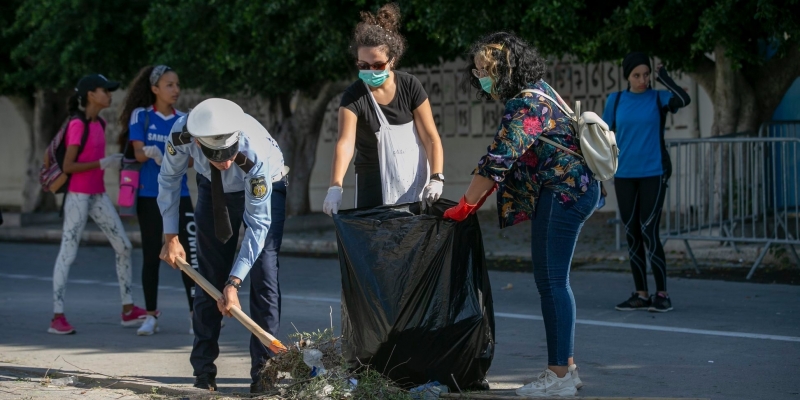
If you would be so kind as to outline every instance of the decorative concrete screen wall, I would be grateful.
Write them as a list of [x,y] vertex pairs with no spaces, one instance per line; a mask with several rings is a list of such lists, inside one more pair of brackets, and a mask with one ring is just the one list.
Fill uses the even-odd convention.
[[[434,68],[413,68],[405,70],[417,76],[428,94],[437,128],[442,139],[445,153],[445,164],[444,173],[447,180],[444,191],[444,197],[456,200],[463,194],[471,179],[471,173],[495,135],[503,110],[503,103],[478,100],[475,95],[475,88],[463,86],[465,62],[447,62]],[[571,106],[579,99],[584,111],[590,110],[602,115],[608,94],[627,88],[627,82],[621,78],[621,68],[613,63],[582,64],[566,59],[549,64],[545,78]],[[320,211],[329,184],[333,147],[338,136],[337,117],[340,96],[329,103],[322,129],[310,190],[312,210]],[[683,138],[698,137],[697,107],[689,107],[676,115],[670,115],[667,122],[667,137]],[[354,174],[352,164],[345,178],[343,208],[353,207]],[[673,74],[676,82],[684,87],[694,99],[697,92],[696,84],[683,74]],[[608,210],[612,210],[616,205],[612,186],[609,186]],[[656,89],[665,89],[658,83]],[[494,207],[493,202],[488,202],[487,206]]]

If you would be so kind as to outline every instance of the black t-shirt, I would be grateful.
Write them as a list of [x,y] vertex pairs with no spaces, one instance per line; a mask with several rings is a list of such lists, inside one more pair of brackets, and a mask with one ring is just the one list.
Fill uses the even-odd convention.
[[[358,118],[356,129],[356,142],[355,147],[357,152],[354,164],[357,172],[378,169],[379,165],[376,133],[381,127],[370,95],[363,81],[359,80],[352,84],[345,90],[340,105],[352,111]],[[423,103],[428,97],[420,81],[414,76],[404,72],[394,71],[396,82],[396,91],[395,96],[389,104],[380,106],[389,123],[393,125],[400,125],[405,124],[413,120],[413,111]]]

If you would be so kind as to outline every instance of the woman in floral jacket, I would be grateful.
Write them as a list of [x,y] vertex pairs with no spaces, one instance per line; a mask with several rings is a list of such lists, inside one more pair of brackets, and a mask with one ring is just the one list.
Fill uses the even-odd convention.
[[[580,230],[597,205],[600,194],[599,184],[583,160],[539,139],[541,135],[575,152],[581,153],[570,121],[550,99],[564,103],[558,95],[542,78],[545,71],[544,61],[532,47],[512,34],[501,32],[488,35],[473,45],[470,52],[469,79],[471,86],[482,90],[477,95],[487,99],[500,99],[506,102],[500,126],[487,154],[480,159],[471,184],[457,206],[445,211],[445,218],[461,221],[477,210],[494,190],[498,191],[498,207],[500,226],[504,228],[531,219],[533,272],[540,296],[548,347],[548,367],[532,382],[517,389],[517,394],[525,396],[545,396],[574,395],[581,384],[573,358],[576,304],[568,280],[572,257]],[[540,93],[520,93],[527,89]]]

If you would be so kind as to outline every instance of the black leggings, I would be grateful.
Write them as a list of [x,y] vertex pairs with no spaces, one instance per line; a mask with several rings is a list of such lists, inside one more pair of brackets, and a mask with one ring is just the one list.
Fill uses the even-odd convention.
[[[163,242],[163,223],[159,207],[156,198],[146,197],[138,197],[137,202],[137,214],[140,228],[143,256],[142,283],[147,311],[155,311],[157,307],[157,302],[159,279],[159,269],[161,261],[159,257]],[[195,228],[191,198],[187,196],[180,199],[179,208],[179,240],[187,255],[187,261],[193,268],[197,269],[197,258],[195,232]],[[181,272],[189,307],[189,311],[193,311],[193,302],[195,283],[189,276]]]
[[622,221],[625,225],[631,267],[637,291],[647,291],[646,266],[646,259],[649,260],[657,287],[657,291],[666,291],[666,271],[665,254],[659,235],[659,225],[667,187],[667,178],[660,176],[641,178],[615,178],[614,182],[617,199]]

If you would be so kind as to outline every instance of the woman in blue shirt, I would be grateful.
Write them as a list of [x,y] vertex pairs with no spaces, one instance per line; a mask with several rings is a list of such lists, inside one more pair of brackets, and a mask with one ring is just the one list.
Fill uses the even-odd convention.
[[[157,309],[157,294],[159,279],[160,255],[163,235],[162,219],[157,202],[158,190],[159,186],[157,180],[164,151],[164,147],[174,123],[184,113],[173,108],[180,95],[180,85],[178,76],[175,71],[164,65],[144,67],[128,87],[128,91],[120,118],[120,125],[125,127],[120,142],[141,164],[137,204],[137,213],[141,235],[143,255],[142,282],[148,316],[142,325],[137,331],[137,335],[151,335],[158,332],[157,317],[161,314]],[[185,249],[190,249],[189,263],[197,269],[196,244],[194,237],[195,228],[192,203],[184,175],[182,182],[182,188],[180,206],[180,240]],[[182,273],[183,280],[191,314],[193,307],[193,293],[195,285],[191,278]]]
[[[689,95],[673,81],[662,66],[657,67],[657,79],[669,90],[654,90],[650,87],[651,77],[650,59],[645,53],[635,52],[627,55],[623,62],[623,74],[629,82],[629,89],[609,95],[603,115],[604,120],[616,134],[616,140],[620,151],[618,168],[614,182],[621,217],[626,229],[630,262],[636,289],[629,299],[617,305],[615,309],[624,311],[647,310],[654,312],[666,312],[673,309],[666,287],[666,267],[664,251],[659,235],[659,224],[669,178],[671,174],[671,161],[663,139],[667,112],[674,112],[690,103]],[[649,297],[646,276],[646,260],[650,261],[656,284],[657,293]]]

